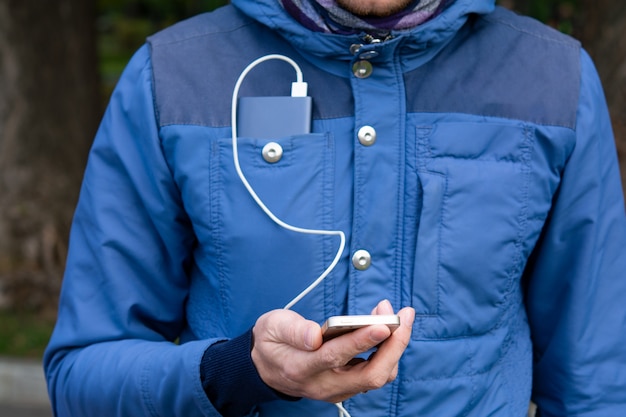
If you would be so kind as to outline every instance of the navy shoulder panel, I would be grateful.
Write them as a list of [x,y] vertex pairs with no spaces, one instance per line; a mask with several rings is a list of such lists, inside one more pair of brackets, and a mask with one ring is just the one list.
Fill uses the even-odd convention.
[[[230,127],[231,100],[234,87],[238,77],[248,64],[260,57],[269,54],[284,54],[295,60],[301,67],[314,102],[313,117],[318,118],[334,117],[339,114],[343,115],[351,109],[351,94],[346,80],[324,73],[309,63],[287,42],[275,32],[242,14],[233,6],[226,6],[212,12],[203,14],[177,24],[149,38],[154,76],[154,91],[159,125],[186,124],[215,127]],[[281,61],[266,61],[249,73],[240,89],[240,96],[263,96],[290,95],[291,83],[295,80],[295,70],[288,64]]]
[[220,8],[212,12],[198,15],[177,23],[153,35],[148,38],[150,44],[154,47],[159,47],[181,42],[185,42],[191,39],[219,34],[236,30],[241,27],[254,23],[242,14],[237,13],[235,9],[229,6]]
[[501,8],[497,8],[492,14],[471,19],[448,46],[434,59],[426,65],[406,75],[408,108],[411,112],[456,112],[514,119],[545,125],[551,125],[574,128],[580,87],[580,43],[532,19],[520,16]]

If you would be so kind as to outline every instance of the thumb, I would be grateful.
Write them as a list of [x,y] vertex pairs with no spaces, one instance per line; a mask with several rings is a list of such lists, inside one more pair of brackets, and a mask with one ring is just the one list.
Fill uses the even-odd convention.
[[305,319],[297,313],[286,309],[270,311],[258,319],[254,329],[255,338],[259,337],[270,342],[286,344],[299,350],[311,351],[316,350],[322,345],[322,339],[321,328],[316,322]]

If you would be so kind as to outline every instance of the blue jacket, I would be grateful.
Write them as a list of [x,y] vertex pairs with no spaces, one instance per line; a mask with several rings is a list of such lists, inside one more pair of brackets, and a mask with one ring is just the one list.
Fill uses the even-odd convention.
[[[384,297],[397,307],[412,305],[417,313],[411,341],[401,361],[397,380],[382,389],[354,397],[345,403],[353,417],[394,416],[524,416],[532,393],[544,416],[626,416],[626,218],[612,133],[600,83],[590,59],[578,43],[532,20],[495,7],[492,0],[458,0],[432,21],[379,43],[357,36],[312,33],[296,22],[274,0],[234,1],[233,5],[191,19],[151,37],[130,62],[114,92],[91,151],[72,231],[57,325],[45,355],[45,368],[56,416],[217,416],[200,383],[199,364],[206,347],[245,333],[264,312],[285,306],[332,262],[339,243],[336,236],[301,235],[276,226],[251,199],[234,171],[229,104],[236,78],[252,60],[276,52],[293,58],[301,67],[313,101],[312,133],[274,139],[285,151],[279,162],[267,163],[262,156],[265,139],[239,137],[241,168],[263,201],[282,220],[301,227],[345,231],[348,244],[333,272],[293,309],[318,323],[333,314],[366,314]],[[242,85],[241,96],[287,95],[295,73],[285,62],[269,61],[252,70]],[[261,416],[335,416],[334,405],[303,400],[264,402],[255,411]],[[351,255],[364,249],[372,256],[369,268],[355,268]],[[377,141],[362,145],[357,134],[364,125],[373,127]],[[353,64],[367,70],[356,78]]]

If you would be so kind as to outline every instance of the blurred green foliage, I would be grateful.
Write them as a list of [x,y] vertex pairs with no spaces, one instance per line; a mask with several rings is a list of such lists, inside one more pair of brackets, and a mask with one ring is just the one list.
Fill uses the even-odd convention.
[[53,324],[53,320],[44,318],[37,314],[24,312],[20,313],[0,311],[0,355],[7,356],[38,358],[42,356],[43,352],[52,332]]
[[144,42],[147,36],[188,17],[217,8],[228,3],[228,0],[98,0],[97,6],[97,33],[100,70],[104,98],[107,99],[125,66],[132,55]]
[[498,4],[515,10],[521,13],[535,18],[545,23],[566,34],[576,36],[576,31],[575,29],[578,25],[580,18],[580,0],[497,0]]
[[554,0],[534,0],[529,2],[530,4],[527,14],[536,18],[554,27],[562,32],[569,34],[573,34],[575,25],[576,12],[578,8],[578,0],[562,0],[558,1]]

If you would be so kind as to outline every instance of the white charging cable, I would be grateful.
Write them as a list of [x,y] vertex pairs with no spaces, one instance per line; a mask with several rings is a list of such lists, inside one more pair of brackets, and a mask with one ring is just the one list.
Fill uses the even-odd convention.
[[[288,230],[299,233],[316,235],[339,236],[340,240],[340,244],[335,257],[332,262],[321,275],[317,278],[305,289],[287,304],[284,308],[289,309],[291,308],[321,283],[332,271],[338,263],[345,247],[345,234],[343,231],[311,229],[303,228],[288,224],[279,218],[267,207],[256,193],[246,178],[242,170],[239,162],[237,140],[237,103],[240,87],[248,73],[259,64],[266,61],[274,59],[285,61],[292,65],[296,72],[296,82],[292,83],[292,96],[297,97],[302,97],[307,95],[307,85],[303,80],[302,72],[297,63],[290,58],[283,55],[275,54],[271,54],[259,58],[249,64],[240,75],[235,85],[232,98],[231,107],[232,145],[235,168],[240,179],[247,190],[257,204],[265,213],[270,219],[280,226]],[[351,417],[347,410],[343,407],[342,403],[335,403],[339,411],[339,417]]]
[[339,236],[340,240],[340,244],[335,257],[332,262],[323,273],[304,290],[288,303],[284,308],[288,310],[309,293],[329,275],[338,263],[345,247],[345,235],[343,231],[310,229],[293,226],[279,219],[262,201],[251,186],[243,173],[239,162],[237,140],[237,100],[240,87],[246,75],[257,65],[263,62],[273,59],[277,59],[285,61],[289,63],[295,68],[297,75],[297,81],[292,84],[292,96],[306,96],[306,83],[304,83],[302,73],[298,65],[291,59],[285,56],[276,54],[272,54],[261,57],[249,64],[240,75],[233,92],[231,111],[232,141],[233,155],[235,167],[238,175],[245,187],[260,208],[265,212],[268,217],[281,227],[294,232],[306,234],[321,235]]

